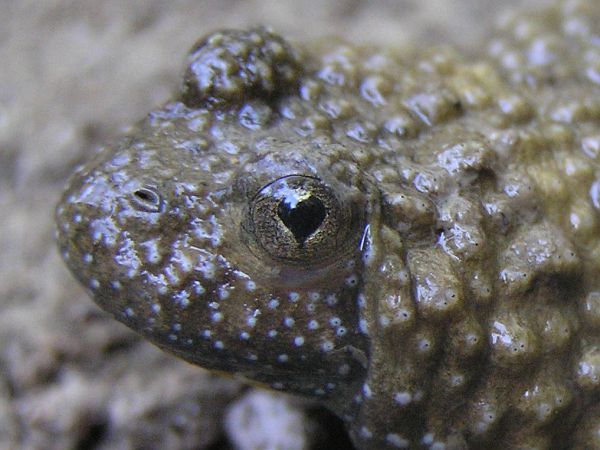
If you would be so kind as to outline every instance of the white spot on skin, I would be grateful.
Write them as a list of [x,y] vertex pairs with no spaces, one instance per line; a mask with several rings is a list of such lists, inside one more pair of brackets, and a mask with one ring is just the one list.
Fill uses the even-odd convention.
[[431,341],[427,338],[422,338],[417,341],[417,350],[421,353],[427,353],[432,350],[432,345]]
[[277,356],[277,361],[281,363],[287,362],[289,359],[288,355],[286,354],[281,354]]
[[192,261],[187,255],[180,251],[178,251],[174,254],[173,259],[173,261],[178,263],[180,270],[185,273],[189,273],[193,268],[193,263]]
[[190,222],[192,233],[196,239],[208,241],[213,248],[219,245],[222,237],[222,233],[214,215],[211,215],[208,220],[196,218]]
[[208,339],[210,339],[212,335],[212,334],[211,330],[206,329],[202,331],[202,336]]
[[451,387],[457,387],[461,386],[464,382],[464,376],[461,374],[456,374],[451,377],[450,382]]
[[111,281],[110,286],[117,290],[120,290],[122,287],[121,283],[118,281]]
[[189,304],[190,303],[189,296],[190,296],[188,292],[184,290],[183,290],[173,295],[173,299],[177,305],[181,307],[182,308],[186,308]]
[[364,383],[362,387],[362,391],[365,398],[370,398],[372,397],[372,393],[371,389],[367,383]]
[[123,154],[118,154],[111,160],[111,164],[116,168],[124,166],[130,162],[130,155],[126,153],[121,153]]
[[368,324],[366,320],[364,319],[360,319],[359,322],[359,329],[364,335],[368,334]]
[[221,350],[219,349],[224,349],[224,345],[222,341],[219,340],[214,343],[214,348],[218,349]]
[[220,300],[224,300],[230,297],[230,293],[231,292],[222,287],[220,287],[218,291],[218,295]]
[[269,309],[276,309],[279,305],[279,301],[276,299],[271,299],[268,303],[268,305],[267,305]]
[[327,352],[332,351],[334,348],[334,343],[328,340],[321,342],[321,347],[322,351]]
[[257,355],[253,353],[249,353],[247,356],[247,359],[251,361],[256,361],[258,360],[258,356]]
[[248,340],[250,338],[250,334],[249,333],[244,331],[240,333],[240,338],[243,340]]
[[210,307],[208,308],[215,309],[219,309],[220,305],[218,302],[209,302],[208,306]]
[[332,327],[337,327],[341,325],[342,321],[339,317],[335,316],[331,318],[330,318],[329,322]]
[[284,385],[283,384],[279,382],[276,382],[271,385],[271,386],[273,389],[280,390],[284,389]]
[[336,295],[334,294],[329,294],[325,299],[325,301],[327,305],[332,307],[336,305],[338,303],[338,299]]
[[158,314],[161,310],[161,308],[160,304],[156,303],[153,303],[151,306],[151,310],[152,312]]
[[307,325],[307,328],[310,330],[315,330],[319,328],[319,323],[315,320],[310,320]]
[[404,406],[408,404],[412,401],[412,396],[409,392],[403,391],[405,392],[396,392],[393,397],[394,401],[398,404],[402,406]]
[[148,272],[146,272],[145,275],[149,284],[155,286],[159,294],[166,294],[168,291],[168,283],[163,273],[158,275],[158,276]]
[[300,336],[298,336],[294,338],[294,345],[297,346],[301,346],[303,345],[305,341],[304,337]]
[[73,216],[73,222],[76,223],[81,223],[82,221],[82,216],[79,214],[77,214]]
[[216,271],[216,267],[212,259],[212,255],[203,253],[198,255],[197,262],[195,266],[194,265],[194,270],[201,273],[204,279],[211,280],[215,277]]
[[91,254],[87,253],[85,253],[82,258],[83,263],[87,265],[88,264],[89,264],[93,261],[93,257]]
[[398,448],[409,448],[409,444],[410,444],[408,440],[395,433],[390,433],[386,435],[386,441],[390,444]]
[[359,433],[362,438],[367,439],[371,439],[372,437],[372,433],[368,428],[363,426],[360,430]]
[[174,331],[178,332],[181,331],[182,327],[183,326],[179,323],[174,323],[172,327]]
[[125,309],[125,315],[128,317],[134,317],[135,315],[135,314],[134,310],[130,307],[129,307]]
[[199,281],[194,281],[192,284],[192,288],[195,294],[199,296],[203,294],[205,291],[204,287],[202,285]]
[[269,338],[273,338],[277,336],[278,332],[275,330],[269,330],[267,334],[267,335]]
[[299,293],[291,291],[288,295],[289,300],[294,303],[298,301],[300,297]]
[[246,282],[245,285],[246,290],[250,292],[254,291],[256,288],[256,284],[254,281],[250,280]]
[[251,315],[247,317],[247,322],[248,326],[253,327],[256,325],[258,317],[259,316],[261,315],[261,310],[257,308],[253,310]]
[[211,321],[214,323],[222,321],[223,317],[223,314],[220,312],[216,312],[211,315]]
[[311,301],[315,301],[319,300],[320,296],[320,293],[318,292],[309,292],[308,296]]
[[159,238],[154,239],[140,243],[140,247],[144,248],[146,253],[145,255],[146,261],[151,264],[156,264],[160,262],[161,258],[160,253],[158,249],[158,244]]
[[91,289],[97,289],[101,286],[100,285],[99,281],[93,278],[89,280],[89,285]]
[[347,332],[347,329],[344,327],[338,327],[336,330],[336,336],[340,337],[344,336]]
[[358,281],[358,277],[354,274],[352,274],[345,279],[345,282],[346,286],[353,287],[357,285]]
[[171,285],[176,285],[179,283],[180,279],[177,273],[173,264],[171,264],[165,268],[164,273],[168,281]]
[[284,320],[284,325],[289,328],[291,328],[294,326],[295,322],[295,320],[294,319],[290,317],[286,317]]
[[366,300],[363,294],[359,294],[357,297],[357,306],[362,309],[363,308],[364,308],[366,304]]

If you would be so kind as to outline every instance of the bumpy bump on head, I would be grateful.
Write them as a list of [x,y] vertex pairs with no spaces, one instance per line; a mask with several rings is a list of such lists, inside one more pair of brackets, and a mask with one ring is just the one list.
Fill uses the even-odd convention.
[[181,97],[186,105],[195,107],[210,103],[224,103],[240,104],[252,98],[272,99],[290,90],[297,84],[301,71],[298,52],[278,35],[264,28],[259,28],[249,31],[224,31],[214,33],[200,40],[189,53],[181,93]]

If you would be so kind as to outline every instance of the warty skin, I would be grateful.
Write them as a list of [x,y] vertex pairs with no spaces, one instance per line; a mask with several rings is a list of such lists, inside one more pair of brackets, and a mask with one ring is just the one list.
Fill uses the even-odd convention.
[[182,85],[172,100],[148,115],[126,136],[107,146],[73,175],[56,211],[58,242],[65,262],[101,307],[160,347],[204,368],[232,373],[270,388],[318,398],[345,420],[359,449],[406,448],[600,448],[600,224],[600,4],[591,0],[563,1],[548,9],[507,18],[478,55],[466,57],[449,48],[397,50],[353,46],[339,41],[305,46],[289,43],[269,29],[216,32],[200,40],[188,54]]

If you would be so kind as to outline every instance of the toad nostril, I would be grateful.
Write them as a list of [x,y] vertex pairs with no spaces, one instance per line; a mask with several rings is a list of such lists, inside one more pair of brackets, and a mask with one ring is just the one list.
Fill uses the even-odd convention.
[[141,200],[147,202],[151,202],[154,200],[154,196],[149,192],[146,190],[138,190],[133,194]]
[[133,192],[132,196],[133,204],[137,209],[149,212],[159,212],[162,210],[163,202],[161,197],[159,193],[154,190],[150,188],[145,187],[137,190]]

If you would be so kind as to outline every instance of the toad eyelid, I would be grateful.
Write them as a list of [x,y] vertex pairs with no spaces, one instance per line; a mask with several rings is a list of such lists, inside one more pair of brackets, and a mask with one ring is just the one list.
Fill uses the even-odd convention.
[[321,178],[315,176],[298,173],[291,173],[286,175],[279,177],[271,181],[258,189],[251,199],[251,202],[255,201],[261,194],[265,190],[276,183],[284,179],[292,177],[300,177],[317,181],[322,183],[323,182]]

